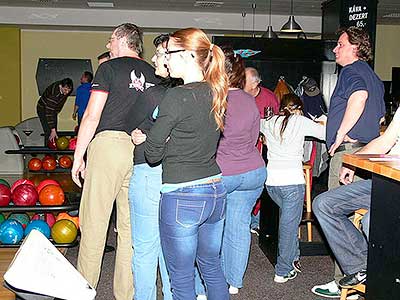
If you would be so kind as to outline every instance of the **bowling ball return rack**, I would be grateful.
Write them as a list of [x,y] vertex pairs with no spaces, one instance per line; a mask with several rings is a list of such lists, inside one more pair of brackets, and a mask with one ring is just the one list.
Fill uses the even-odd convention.
[[[63,155],[72,155],[74,154],[74,150],[53,150],[47,147],[41,146],[25,146],[18,150],[6,150],[5,153],[8,154],[15,154],[30,155],[35,156],[39,154]],[[39,173],[37,174],[44,173],[69,173],[71,170],[71,168],[65,168],[57,167],[56,169],[52,170],[44,170],[42,169],[37,171],[29,170],[29,173]]]
[[[64,204],[55,206],[45,206],[41,205],[27,206],[21,206],[11,205],[0,207],[0,213],[26,213],[33,212],[31,213],[59,212],[63,212],[67,211],[74,216],[78,215],[78,211],[80,202],[80,192],[65,192],[65,200]],[[53,239],[48,239],[57,247],[62,248],[70,248],[75,247],[78,243],[78,239],[71,243],[54,243]],[[22,243],[24,239],[22,239],[20,243],[14,244],[0,244],[0,248],[19,248]]]
[[20,149],[16,150],[6,150],[5,153],[8,154],[28,154],[32,155],[43,154],[64,155],[72,155],[74,154],[74,150],[53,150],[47,147],[41,146],[43,147],[37,146],[25,146]]

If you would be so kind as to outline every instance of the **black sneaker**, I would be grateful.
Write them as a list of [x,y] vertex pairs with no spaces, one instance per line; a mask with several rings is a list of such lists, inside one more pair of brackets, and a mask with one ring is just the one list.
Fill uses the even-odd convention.
[[343,288],[350,288],[357,285],[362,283],[366,281],[367,275],[366,270],[362,270],[358,272],[350,275],[348,275],[346,276],[340,280],[339,281],[339,286]]
[[302,267],[300,261],[301,260],[296,260],[292,262],[292,267],[293,265],[294,270],[296,270],[296,272],[301,273],[302,271]]
[[256,228],[252,228],[251,227],[250,232],[257,235],[258,237],[259,235],[260,230],[257,226]]

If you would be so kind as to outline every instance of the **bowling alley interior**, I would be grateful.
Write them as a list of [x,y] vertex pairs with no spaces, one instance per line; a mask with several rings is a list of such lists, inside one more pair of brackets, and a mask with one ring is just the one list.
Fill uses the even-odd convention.
[[[83,189],[71,178],[75,149],[82,149],[78,136],[84,135],[85,114],[80,109],[84,86],[87,90],[86,105],[94,100],[93,85],[102,73],[97,71],[120,58],[112,53],[102,67],[98,56],[111,50],[114,30],[120,24],[133,23],[143,31],[143,51],[138,58],[154,67],[159,47],[153,41],[161,34],[171,34],[183,28],[195,27],[204,31],[213,46],[230,46],[246,67],[258,71],[258,89],[267,89],[276,96],[278,107],[284,94],[296,94],[304,103],[302,114],[310,120],[320,120],[326,129],[333,118],[331,100],[341,83],[351,85],[351,81],[342,83],[339,76],[346,66],[340,64],[337,53],[339,28],[354,26],[368,33],[373,58],[366,63],[381,83],[383,109],[379,133],[384,136],[400,104],[400,0],[394,0],[157,0],[87,0],[1,0],[0,6],[0,300],[95,299],[102,300],[119,299],[113,288],[115,260],[119,240],[115,207],[110,216],[97,286],[93,286],[78,270],[78,255],[81,244],[80,212]],[[280,300],[365,299],[369,300],[400,299],[400,231],[396,229],[400,224],[400,154],[386,160],[385,153],[372,153],[372,160],[363,154],[343,154],[343,164],[360,169],[372,182],[369,234],[364,232],[367,279],[352,286],[341,285],[337,273],[346,276],[326,234],[313,210],[314,199],[328,190],[333,156],[327,141],[305,135],[301,165],[304,182],[304,200],[296,242],[300,254],[292,264],[295,275],[278,276],[284,280],[278,283],[275,266],[280,262],[280,221],[282,210],[273,200],[265,184],[250,214],[260,222],[254,229],[247,224],[251,241],[248,259],[240,287],[227,282],[228,300]],[[163,288],[160,269],[154,291],[141,299],[133,264],[134,300],[179,299],[172,288],[172,298],[168,298]],[[261,133],[255,144],[268,171],[268,139]],[[362,232],[362,219],[369,210],[354,210],[350,219],[357,232]],[[215,300],[200,277],[204,291],[198,292],[196,278],[196,297],[184,300],[204,299]],[[306,99],[317,98],[320,102],[312,104],[320,113],[306,110]],[[274,114],[269,106],[260,111],[261,128],[269,113]],[[172,58],[187,50],[176,48],[163,56]],[[329,290],[327,283],[333,284],[335,290]],[[132,84],[142,78],[131,78]],[[301,266],[294,265],[301,260]]]

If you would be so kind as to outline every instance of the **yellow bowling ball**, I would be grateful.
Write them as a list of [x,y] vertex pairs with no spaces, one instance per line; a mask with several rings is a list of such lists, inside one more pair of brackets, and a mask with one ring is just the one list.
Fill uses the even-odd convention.
[[51,236],[55,243],[60,244],[66,244],[74,242],[77,236],[78,231],[77,228],[73,222],[69,220],[65,219],[61,219],[54,224],[51,229]]

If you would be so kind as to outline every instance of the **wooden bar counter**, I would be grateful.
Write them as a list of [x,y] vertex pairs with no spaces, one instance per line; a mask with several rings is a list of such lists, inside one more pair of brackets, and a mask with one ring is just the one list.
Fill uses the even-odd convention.
[[371,196],[370,219],[369,247],[368,254],[367,280],[366,300],[400,299],[400,157],[390,160],[389,156],[381,155],[363,155],[345,154],[343,157],[343,163],[365,170],[372,172],[372,187]]

